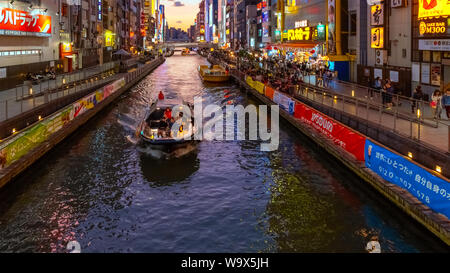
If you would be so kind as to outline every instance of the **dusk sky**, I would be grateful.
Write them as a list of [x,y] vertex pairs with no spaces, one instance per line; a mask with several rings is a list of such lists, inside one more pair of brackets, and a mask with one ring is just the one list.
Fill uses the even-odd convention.
[[194,24],[195,18],[199,10],[198,6],[201,0],[162,0],[159,2],[165,6],[166,19],[168,23],[169,27],[181,28],[186,31],[189,26]]

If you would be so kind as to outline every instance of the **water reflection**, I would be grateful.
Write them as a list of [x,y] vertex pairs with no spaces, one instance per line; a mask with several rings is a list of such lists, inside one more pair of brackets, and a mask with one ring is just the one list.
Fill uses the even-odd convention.
[[142,153],[140,157],[140,165],[143,175],[152,187],[167,186],[171,185],[173,183],[184,181],[196,172],[200,167],[200,162],[197,156],[197,152],[195,151],[179,158],[173,158],[166,160],[161,160],[145,153]]
[[70,240],[80,241],[82,252],[334,252],[364,252],[370,232],[379,234],[382,252],[449,251],[439,241],[352,173],[289,126],[280,122],[280,149],[274,152],[260,152],[260,142],[248,141],[202,141],[195,152],[184,157],[158,161],[139,149],[127,137],[134,134],[136,124],[141,120],[147,103],[162,89],[167,97],[177,97],[190,101],[196,96],[201,96],[204,104],[228,105],[228,101],[244,105],[258,104],[245,96],[231,83],[226,86],[208,86],[199,81],[197,66],[207,62],[198,56],[173,56],[151,74],[116,101],[116,105],[98,115],[22,175],[0,194],[0,251],[67,252],[65,247]]

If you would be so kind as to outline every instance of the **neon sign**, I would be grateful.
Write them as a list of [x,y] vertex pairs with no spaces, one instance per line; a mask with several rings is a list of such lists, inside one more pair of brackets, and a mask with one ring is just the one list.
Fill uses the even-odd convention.
[[287,32],[287,39],[290,41],[304,41],[311,40],[312,38],[311,31],[310,27],[302,27],[304,28],[289,29]]
[[430,17],[434,17],[449,16],[450,14],[450,1],[444,0],[419,0],[419,11],[418,18],[420,19]]
[[29,36],[51,36],[51,17],[49,16],[38,14],[30,14],[29,12],[0,7],[0,35],[6,35]]
[[431,22],[427,22],[421,21],[419,25],[419,32],[421,36],[425,35],[426,34],[445,34],[447,30],[446,22],[444,21]]

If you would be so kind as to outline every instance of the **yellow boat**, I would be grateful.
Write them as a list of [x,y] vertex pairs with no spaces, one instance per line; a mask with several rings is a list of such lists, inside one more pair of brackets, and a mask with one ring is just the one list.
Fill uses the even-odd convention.
[[185,56],[183,55],[189,55],[190,54],[190,50],[186,48],[184,50],[183,48],[181,55]]
[[228,72],[225,69],[218,65],[214,65],[212,68],[208,68],[210,67],[206,65],[200,65],[198,69],[201,77],[203,81],[210,82],[224,82],[228,81],[230,77]]

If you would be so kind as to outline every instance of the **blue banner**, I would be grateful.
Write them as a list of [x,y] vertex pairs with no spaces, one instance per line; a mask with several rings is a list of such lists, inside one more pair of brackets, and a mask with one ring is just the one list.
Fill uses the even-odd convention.
[[384,148],[379,146],[366,139],[365,150],[365,158],[366,166],[386,180],[408,191],[426,205],[435,211],[444,215],[450,218],[450,183],[438,177],[407,159]]

